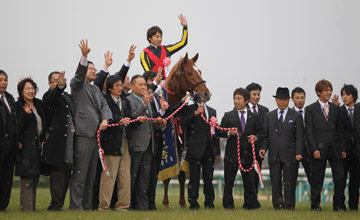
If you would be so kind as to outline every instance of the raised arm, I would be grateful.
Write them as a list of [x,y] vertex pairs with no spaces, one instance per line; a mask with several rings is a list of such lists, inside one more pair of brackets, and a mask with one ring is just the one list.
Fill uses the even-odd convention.
[[118,75],[122,80],[123,81],[124,81],[130,67],[131,61],[134,59],[135,55],[135,51],[136,47],[135,45],[131,45],[129,51],[128,57],[126,61],[122,66],[119,72],[116,72],[115,75]]
[[109,51],[106,51],[106,53],[104,53],[105,62],[102,69],[96,74],[96,79],[95,77],[94,85],[95,85],[99,87],[100,91],[103,91],[103,86],[106,79],[108,75],[109,74],[108,69],[112,64],[113,60],[112,57],[113,53]]
[[80,42],[79,46],[81,50],[82,54],[82,56],[76,72],[74,77],[72,79],[70,85],[71,89],[76,91],[80,89],[84,84],[87,71],[88,64],[87,60],[87,56],[90,51],[90,49],[88,46],[88,41],[86,38],[86,42],[83,38]]
[[186,17],[181,14],[178,17],[182,26],[183,26],[183,30],[182,37],[180,41],[174,44],[168,45],[165,47],[167,48],[169,52],[169,56],[173,55],[175,53],[180,50],[187,45],[188,37],[188,25]]

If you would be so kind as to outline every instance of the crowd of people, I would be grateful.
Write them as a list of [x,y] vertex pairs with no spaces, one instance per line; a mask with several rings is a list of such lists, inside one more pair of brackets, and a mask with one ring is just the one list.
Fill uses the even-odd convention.
[[[176,44],[162,46],[162,30],[156,26],[150,28],[146,34],[150,45],[141,52],[140,61],[145,71],[144,75],[135,75],[130,79],[127,74],[135,54],[136,46],[131,45],[127,59],[119,71],[112,75],[107,71],[112,64],[112,53],[106,51],[104,66],[98,73],[93,63],[87,59],[90,49],[87,40],[80,40],[81,57],[75,75],[70,82],[71,94],[66,92],[67,83],[65,72],[53,71],[48,76],[49,89],[41,99],[36,98],[38,87],[32,78],[24,78],[17,85],[18,101],[7,91],[8,74],[0,69],[0,210],[5,211],[9,204],[15,165],[15,175],[20,176],[20,210],[36,211],[36,190],[40,175],[49,175],[51,200],[47,210],[52,211],[63,210],[65,197],[70,188],[70,210],[115,210],[119,211],[134,210],[156,210],[155,200],[157,179],[164,145],[164,131],[167,125],[165,118],[186,101],[190,94],[185,95],[177,105],[169,106],[165,97],[160,95],[168,70],[164,60],[187,45],[188,30],[186,18],[181,14],[179,18],[183,29],[182,39]],[[255,158],[261,168],[263,158],[268,154],[272,194],[273,209],[295,209],[295,194],[299,163],[303,164],[311,189],[311,210],[321,211],[320,198],[324,180],[327,160],[332,168],[334,186],[333,211],[345,211],[345,190],[349,176],[349,190],[348,209],[358,211],[360,176],[360,104],[356,103],[358,96],[357,88],[346,83],[341,90],[342,107],[337,96],[332,96],[332,84],[326,80],[319,80],[314,87],[319,99],[305,108],[306,92],[298,86],[291,91],[285,87],[279,87],[274,96],[277,106],[273,111],[259,104],[262,87],[256,83],[252,83],[243,88],[236,88],[233,94],[234,108],[224,114],[220,126],[224,128],[236,128],[229,131],[215,130],[201,117],[211,120],[216,117],[216,109],[194,100],[194,104],[185,106],[179,113],[185,132],[186,159],[189,163],[188,201],[191,209],[200,209],[199,199],[200,173],[204,181],[205,208],[214,208],[214,188],[212,183],[215,163],[221,160],[219,138],[227,138],[224,159],[224,173],[225,185],[222,199],[224,209],[235,209],[233,194],[234,184],[239,167],[239,160],[237,152],[237,134],[240,138],[241,172],[244,190],[244,201],[243,208],[249,210],[262,208],[258,198],[259,176],[255,169],[249,169],[253,164],[252,140],[255,144]],[[99,157],[96,132],[101,129],[100,142],[105,154],[105,164],[110,175],[102,169]],[[120,126],[108,127],[112,123],[120,123]],[[289,107],[290,98],[294,104],[293,108]],[[130,123],[134,118],[139,121]]]

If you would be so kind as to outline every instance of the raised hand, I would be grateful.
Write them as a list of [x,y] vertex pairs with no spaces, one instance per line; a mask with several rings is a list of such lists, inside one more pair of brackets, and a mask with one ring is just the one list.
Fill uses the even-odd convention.
[[339,96],[335,94],[334,96],[333,94],[333,97],[331,99],[332,102],[337,105],[340,106],[339,97]]
[[164,70],[160,67],[159,66],[157,73],[157,74],[154,80],[158,85],[161,80],[162,78],[162,72]]
[[106,51],[106,53],[104,53],[105,62],[103,66],[104,69],[108,69],[112,64],[113,60],[112,57],[113,53],[111,52],[110,54],[110,51]]
[[86,58],[87,58],[88,53],[90,52],[90,48],[88,46],[88,40],[86,39],[87,40],[82,39],[80,42],[79,46],[81,50],[82,54],[83,57]]
[[134,52],[136,48],[136,46],[132,45],[131,44],[129,51],[129,56],[128,54],[127,62],[129,63],[133,60],[135,56],[135,52]]
[[24,106],[23,107],[24,111],[28,114],[31,114],[32,112],[31,108],[31,104],[30,104],[26,102]]
[[178,16],[178,17],[180,21],[182,26],[188,26],[188,24],[186,18],[186,17],[181,14]]
[[144,92],[143,90],[143,95],[144,99],[143,100],[144,104],[146,104],[150,102],[151,100],[150,96],[149,95],[147,90],[145,90]]
[[58,74],[60,75],[59,78],[59,82],[58,83],[60,87],[61,85],[61,87],[65,85],[66,84],[65,71],[62,71]]

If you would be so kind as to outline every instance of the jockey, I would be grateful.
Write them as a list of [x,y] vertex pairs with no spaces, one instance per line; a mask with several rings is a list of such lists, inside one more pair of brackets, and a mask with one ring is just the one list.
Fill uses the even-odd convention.
[[144,70],[148,71],[152,70],[153,72],[157,72],[160,66],[163,70],[163,79],[166,79],[166,69],[164,65],[164,58],[169,57],[186,46],[188,38],[188,27],[187,29],[188,24],[185,16],[180,13],[179,19],[183,28],[182,40],[177,43],[169,45],[161,45],[162,41],[162,30],[158,26],[154,26],[148,29],[147,34],[147,40],[149,41],[150,45],[141,52],[141,64]]

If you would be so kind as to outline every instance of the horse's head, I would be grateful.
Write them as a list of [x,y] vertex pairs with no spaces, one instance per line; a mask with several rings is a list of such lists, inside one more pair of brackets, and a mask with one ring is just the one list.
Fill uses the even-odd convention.
[[172,69],[166,81],[166,85],[169,90],[171,90],[177,94],[181,95],[185,95],[186,91],[190,92],[192,96],[196,102],[205,102],[210,100],[211,94],[209,90],[206,85],[206,81],[202,79],[201,71],[196,67],[195,63],[198,58],[198,53],[191,59],[188,58],[188,54],[186,53],[185,57],[179,60]]

